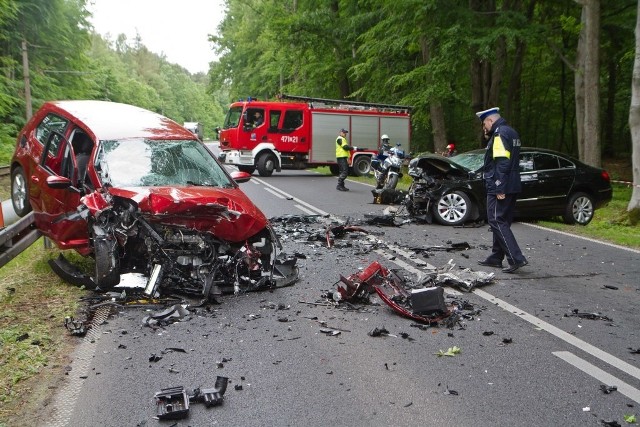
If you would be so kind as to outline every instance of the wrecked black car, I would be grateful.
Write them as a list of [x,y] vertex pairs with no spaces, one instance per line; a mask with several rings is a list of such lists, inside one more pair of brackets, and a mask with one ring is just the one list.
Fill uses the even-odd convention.
[[[515,217],[520,218],[539,218],[561,216],[566,223],[585,225],[591,221],[595,210],[606,205],[612,199],[612,190],[608,173],[604,170],[587,165],[573,158],[555,151],[545,149],[522,147],[519,159],[522,189],[517,199]],[[414,157],[409,164],[409,174],[413,180],[404,203],[410,215],[430,223],[434,220],[443,225],[461,225],[467,222],[480,220],[485,218],[486,195],[481,171],[485,150],[481,149],[463,153],[453,157],[446,157],[428,153]]]

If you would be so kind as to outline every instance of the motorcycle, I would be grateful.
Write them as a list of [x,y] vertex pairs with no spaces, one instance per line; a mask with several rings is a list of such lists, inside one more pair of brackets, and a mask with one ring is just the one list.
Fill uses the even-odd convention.
[[376,189],[395,189],[399,180],[402,176],[401,170],[405,155],[404,150],[400,149],[400,144],[396,144],[398,146],[391,148],[387,146],[383,146],[379,154],[372,159],[371,166],[374,171],[374,175],[377,183]]

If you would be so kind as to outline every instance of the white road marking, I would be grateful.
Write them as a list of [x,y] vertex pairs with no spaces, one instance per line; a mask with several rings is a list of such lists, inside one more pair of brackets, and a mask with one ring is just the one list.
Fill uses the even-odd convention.
[[265,188],[265,192],[266,191],[281,199],[285,199],[286,197],[279,193],[275,191],[270,188]]
[[330,216],[330,214],[308,203],[289,194],[275,187],[260,179],[254,178],[258,182],[262,184],[266,187],[285,196],[286,198],[294,201],[321,215]]
[[640,379],[640,369],[588,343],[522,310],[480,289],[476,289],[471,292],[484,299],[497,305],[505,310],[514,314],[518,317],[555,336],[560,339],[626,373],[636,378]]
[[310,215],[316,215],[317,213],[302,206],[298,204],[293,205],[300,210]]
[[640,403],[640,390],[637,389],[586,361],[569,352],[563,351],[560,351],[551,353],[589,375],[595,378],[608,386],[616,386],[618,392],[619,392],[638,403]]

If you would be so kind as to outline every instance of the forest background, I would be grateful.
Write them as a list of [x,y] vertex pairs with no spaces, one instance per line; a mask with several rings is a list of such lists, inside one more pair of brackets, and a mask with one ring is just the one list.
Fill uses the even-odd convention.
[[455,142],[459,152],[481,147],[481,127],[473,113],[495,106],[520,133],[524,145],[555,149],[600,167],[603,157],[633,164],[629,114],[632,101],[632,79],[636,46],[634,34],[638,3],[634,0],[616,0],[601,7],[599,0],[327,0],[226,0],[226,16],[218,28],[211,28],[211,40],[219,56],[207,74],[193,74],[147,49],[142,39],[128,40],[122,34],[110,40],[94,33],[88,22],[87,0],[0,0],[0,164],[8,164],[18,131],[26,122],[25,84],[28,80],[34,112],[47,99],[99,99],[134,104],[163,114],[179,122],[196,121],[204,123],[206,136],[213,137],[214,127],[222,123],[226,106],[233,100],[250,96],[271,100],[278,93],[315,97],[345,99],[413,106],[411,152],[442,151],[448,142]]

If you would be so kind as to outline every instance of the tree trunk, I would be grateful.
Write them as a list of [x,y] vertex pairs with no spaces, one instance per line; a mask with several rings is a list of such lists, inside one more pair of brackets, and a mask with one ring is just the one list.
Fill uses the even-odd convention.
[[632,85],[631,104],[629,114],[629,124],[631,133],[632,145],[632,161],[633,183],[634,185],[630,201],[627,208],[630,221],[634,226],[640,222],[640,1],[638,2],[635,33],[635,56],[632,79]]
[[579,156],[581,160],[590,165],[599,167],[601,163],[599,104],[599,45],[600,23],[600,0],[576,0],[582,7],[581,21],[583,25],[580,36],[578,47],[576,81],[576,111],[578,119],[578,140]]
[[[447,141],[445,119],[443,108],[441,102],[431,101],[429,104],[430,115],[434,145],[434,152],[444,152],[446,149]],[[432,42],[423,35],[420,39],[422,58],[423,65],[427,65],[431,59],[431,48],[430,43]]]

